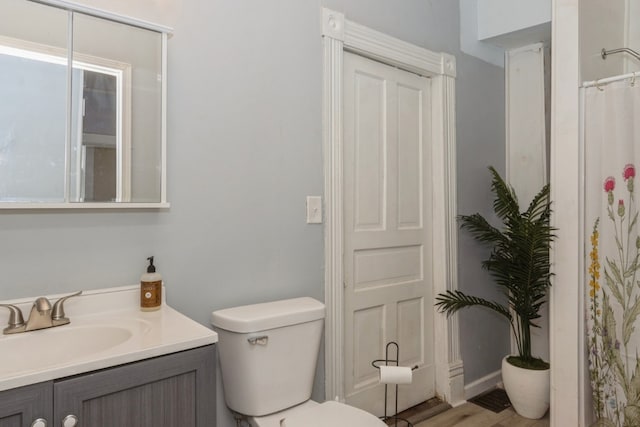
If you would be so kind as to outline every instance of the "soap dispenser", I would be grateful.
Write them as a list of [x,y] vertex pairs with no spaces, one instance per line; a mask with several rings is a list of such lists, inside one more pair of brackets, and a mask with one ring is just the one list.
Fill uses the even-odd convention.
[[152,256],[147,259],[149,262],[146,273],[141,276],[140,301],[140,307],[142,311],[153,311],[161,309],[162,299],[162,278],[160,274],[156,273],[156,269],[153,263],[155,258]]

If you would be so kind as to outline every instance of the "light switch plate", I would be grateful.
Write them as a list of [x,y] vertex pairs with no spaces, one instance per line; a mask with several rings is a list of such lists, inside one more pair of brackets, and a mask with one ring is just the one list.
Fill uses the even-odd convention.
[[322,223],[322,196],[307,196],[306,201],[306,219],[308,224],[317,224]]

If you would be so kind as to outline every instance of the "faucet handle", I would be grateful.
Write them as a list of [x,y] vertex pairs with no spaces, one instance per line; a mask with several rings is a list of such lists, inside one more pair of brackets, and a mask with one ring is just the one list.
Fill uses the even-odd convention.
[[65,317],[64,306],[63,307],[64,302],[68,299],[82,294],[82,290],[77,292],[66,296],[59,299],[54,303],[51,315],[52,321],[66,321],[68,324],[69,319]]
[[23,316],[21,310],[17,306],[9,304],[0,304],[0,307],[4,307],[10,310],[10,315],[7,328],[4,330],[6,331],[18,328],[24,326],[24,321]]

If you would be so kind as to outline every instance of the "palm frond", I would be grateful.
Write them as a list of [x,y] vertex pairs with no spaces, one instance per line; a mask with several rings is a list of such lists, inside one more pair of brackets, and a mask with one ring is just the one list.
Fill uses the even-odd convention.
[[506,183],[495,169],[491,165],[489,169],[492,175],[492,180],[491,187],[496,197],[493,204],[495,213],[504,221],[511,218],[518,217],[520,213],[517,197],[513,188]]
[[487,220],[479,214],[477,213],[472,215],[461,215],[458,217],[461,222],[461,228],[466,229],[479,241],[491,244],[495,244],[505,240],[504,234],[498,229],[489,224]]
[[466,307],[477,306],[482,306],[490,309],[506,317],[511,321],[512,317],[508,308],[498,303],[481,298],[464,294],[463,292],[458,290],[454,291],[448,290],[443,294],[439,294],[436,298],[437,303],[435,304],[441,312],[451,315],[461,309]]
[[525,213],[527,217],[532,218],[541,218],[546,214],[544,213],[550,214],[550,205],[549,201],[550,193],[550,185],[546,184],[534,197],[530,203]]

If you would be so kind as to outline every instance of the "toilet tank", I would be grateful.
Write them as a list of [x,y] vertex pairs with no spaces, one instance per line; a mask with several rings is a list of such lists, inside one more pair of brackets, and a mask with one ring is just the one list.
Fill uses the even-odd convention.
[[311,395],[323,326],[325,312],[323,304],[309,297],[304,297],[224,309],[212,313],[211,322],[218,334],[218,347],[225,398],[227,406],[238,413],[251,416],[261,416],[280,411],[308,400]]

